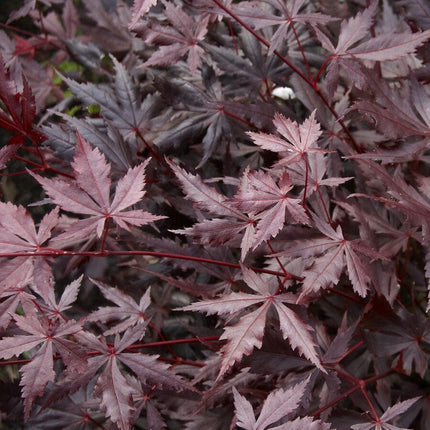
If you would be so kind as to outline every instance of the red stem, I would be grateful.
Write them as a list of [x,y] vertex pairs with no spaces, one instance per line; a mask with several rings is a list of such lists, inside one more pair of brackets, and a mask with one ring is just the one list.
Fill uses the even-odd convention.
[[139,129],[135,128],[137,129],[134,130],[136,134],[144,144],[151,154],[156,160],[159,165],[163,164],[163,160],[162,158],[149,142],[146,141]]
[[[22,252],[0,253],[0,258],[7,257],[14,257],[47,256],[77,256],[94,257],[117,256],[126,256],[141,255],[152,256],[162,258],[182,259],[183,260],[195,261],[200,263],[215,264],[221,266],[240,269],[241,268],[240,264],[200,257],[189,256],[185,255],[162,252],[146,251],[111,251],[107,250],[99,251],[72,251],[56,249],[44,248],[44,250],[38,251]],[[285,276],[291,279],[300,281],[304,278],[292,274],[288,272],[285,273],[257,267],[249,266],[249,268],[256,272],[270,274],[277,276]]]
[[[310,415],[310,416],[314,417],[318,417],[321,413],[335,405],[345,398],[347,397],[356,391],[361,389],[362,386],[365,386],[380,379],[382,379],[394,373],[394,370],[390,370],[383,373],[369,378],[364,380],[358,381],[356,385],[340,395],[335,399],[330,402],[324,406],[320,408]],[[373,407],[372,405],[372,409],[374,409]]]
[[219,111],[230,117],[247,125],[248,126],[257,130],[260,130],[259,127],[244,119],[229,111],[225,110],[225,109],[222,105],[219,109]]
[[[169,345],[179,344],[196,343],[200,343],[210,341],[218,341],[220,336],[207,336],[199,338],[198,337],[190,338],[178,339],[153,342],[142,344],[137,344],[131,345],[125,349],[128,351],[132,351],[136,349],[141,349],[153,347],[166,347]],[[25,364],[31,362],[31,359],[20,359],[14,360],[0,361],[0,366],[13,365],[20,365]],[[89,356],[101,355],[100,351],[88,351],[87,354]],[[58,359],[62,356],[56,355],[53,359]],[[185,361],[179,358],[180,363],[185,363]],[[193,362],[193,365],[201,365]],[[188,361],[187,364],[191,364]]]
[[347,351],[338,359],[338,363],[340,363],[342,360],[356,349],[363,345],[365,341],[361,340],[353,346]]
[[294,34],[296,40],[303,59],[307,69],[309,77],[309,80],[313,82],[317,82],[317,80],[313,81],[312,74],[309,63],[306,56],[297,33],[292,18],[290,21],[290,25]]
[[107,237],[109,231],[110,221],[110,216],[107,216],[106,219],[104,228],[103,233],[103,235],[100,248],[100,252],[104,252],[105,248],[105,245]]
[[380,423],[379,417],[365,389],[365,385],[366,385],[364,381],[360,381],[359,383],[360,389],[368,404],[371,410],[374,417],[376,423]]
[[360,304],[362,305],[366,305],[366,302],[354,296],[348,294],[340,290],[330,287],[328,287],[327,290],[333,293],[344,297],[350,300]]
[[231,23],[231,21],[227,18],[226,20],[230,35],[232,38],[233,44],[236,54],[239,54],[238,46],[237,45],[236,40]]
[[4,23],[0,23],[0,27],[4,28],[8,30],[23,34],[24,35],[38,39],[57,48],[63,49],[62,45],[39,35],[25,30],[20,28],[15,27]]
[[305,164],[305,178],[304,189],[302,205],[305,210],[306,210],[306,198],[308,182],[309,172],[309,167],[307,159],[304,152],[303,154],[302,152],[302,158]]
[[205,364],[192,361],[184,360],[183,359],[179,357],[177,358],[159,357],[159,360],[167,362],[172,362],[175,364],[173,365],[178,365],[182,364],[189,365],[196,367],[201,367],[199,368],[205,367]]
[[[152,323],[150,321],[148,325],[157,333],[161,340],[165,342],[166,340],[162,334],[161,331]],[[181,362],[183,361],[176,353],[171,347],[170,345],[166,345],[169,351],[176,360],[180,360]],[[143,318],[146,320],[148,319],[144,316]]]
[[33,161],[27,159],[16,154],[14,154],[13,158],[17,160],[22,161],[30,165],[37,167],[38,169],[42,169],[43,167],[42,165]]
[[87,413],[86,413],[84,417],[85,420],[85,418],[99,428],[104,429],[106,428],[101,424],[98,422]]
[[[16,171],[18,172],[6,173],[0,173],[0,177],[11,177],[24,175],[28,173],[28,171]],[[33,169],[28,169],[32,172],[37,172],[41,171],[42,168],[37,168]]]
[[[289,273],[286,270],[284,266],[280,260],[279,257],[275,256],[275,258],[281,268],[281,269],[284,273],[285,278],[290,279],[289,277]],[[266,240],[266,243],[270,250],[272,254],[275,254],[275,251],[272,246],[270,242],[270,240]],[[283,282],[282,285],[284,284]]]
[[[208,336],[204,337],[198,337],[178,339],[168,340],[148,343],[142,344],[137,344],[131,345],[125,349],[130,350],[145,348],[156,347],[171,345],[182,344],[195,343],[199,343],[211,341],[218,341],[220,336]],[[90,355],[96,355],[95,353]]]
[[321,413],[330,408],[334,406],[342,400],[350,395],[359,389],[361,387],[358,385],[356,385],[345,392],[324,406],[320,408],[310,415],[310,416],[314,417],[318,417]]
[[[42,164],[37,163],[15,154],[13,157],[17,160],[22,161],[28,164],[36,167],[38,172],[39,171],[46,171],[73,179],[74,177],[73,175],[66,173],[51,167],[45,163],[45,162],[42,157],[41,160]],[[39,150],[38,145],[34,144],[36,146],[36,150],[39,156]],[[12,172],[11,174],[7,174],[8,176],[12,176],[13,174]],[[28,150],[30,148],[23,148],[21,149],[26,149]],[[24,170],[23,173],[25,173]],[[32,152],[34,151],[29,151]]]
[[315,80],[315,82],[319,82],[318,81],[320,77],[320,76],[329,62],[335,57],[331,56],[327,58],[321,66],[317,73]]

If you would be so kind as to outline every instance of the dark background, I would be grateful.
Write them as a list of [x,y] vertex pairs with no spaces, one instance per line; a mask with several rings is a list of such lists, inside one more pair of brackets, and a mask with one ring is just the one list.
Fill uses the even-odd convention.
[[0,0],[0,22],[5,23],[7,20],[11,12],[20,8],[23,3],[23,0]]

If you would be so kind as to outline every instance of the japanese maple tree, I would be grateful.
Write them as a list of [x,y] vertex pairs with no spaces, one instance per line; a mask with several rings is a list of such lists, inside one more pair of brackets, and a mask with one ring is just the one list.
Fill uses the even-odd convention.
[[0,419],[2,428],[133,429],[311,429],[316,430],[427,429],[430,415],[430,317],[430,5],[425,0],[244,0],[237,2],[226,0],[24,0],[0,25],[0,166],[1,170],[0,233]]

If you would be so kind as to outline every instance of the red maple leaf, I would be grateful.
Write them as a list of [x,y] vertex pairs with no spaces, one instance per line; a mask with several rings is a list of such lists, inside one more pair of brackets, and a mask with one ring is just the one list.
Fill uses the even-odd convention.
[[20,370],[22,374],[21,383],[25,409],[25,417],[28,418],[34,399],[43,394],[47,383],[54,380],[55,376],[53,354],[55,349],[61,356],[65,364],[72,370],[76,372],[86,372],[86,354],[80,346],[66,338],[71,335],[81,331],[81,323],[73,320],[65,322],[59,318],[56,323],[47,318],[38,319],[36,315],[23,316],[14,315],[15,322],[20,329],[31,334],[25,335],[17,335],[0,339],[0,358],[7,359],[33,349],[42,344],[29,363],[22,366]]
[[272,305],[277,311],[281,331],[284,338],[289,340],[290,344],[320,369],[324,372],[316,351],[316,346],[311,334],[312,328],[308,325],[291,309],[283,303],[295,303],[297,298],[294,293],[276,294],[271,285],[250,269],[242,266],[243,277],[248,286],[253,290],[254,294],[238,292],[233,292],[213,300],[204,300],[187,306],[181,309],[222,315],[231,314],[243,311],[248,307],[260,304],[258,308],[244,314],[235,325],[226,327],[220,339],[225,339],[228,343],[221,349],[222,359],[221,369],[218,379],[235,363],[240,361],[244,355],[250,355],[254,348],[260,348],[262,344],[267,314]]
[[84,239],[96,230],[98,237],[101,236],[109,220],[115,221],[120,227],[129,231],[131,225],[141,226],[166,217],[153,215],[143,210],[124,210],[139,202],[145,194],[144,190],[145,170],[149,159],[137,166],[129,169],[125,176],[118,181],[114,198],[111,202],[110,195],[111,182],[110,175],[110,166],[103,155],[97,148],[93,149],[78,133],[78,143],[72,164],[75,177],[75,181],[68,181],[61,179],[51,179],[32,174],[43,187],[54,203],[58,204],[63,210],[78,214],[88,215],[88,218],[77,221],[65,232],[55,239]]

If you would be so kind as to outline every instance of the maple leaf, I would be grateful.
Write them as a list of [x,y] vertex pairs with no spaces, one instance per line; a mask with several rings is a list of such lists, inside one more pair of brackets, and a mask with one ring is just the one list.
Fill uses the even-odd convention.
[[[361,193],[350,195],[353,196],[368,198],[384,203],[388,206],[397,208],[406,215],[406,221],[413,225],[421,226],[422,239],[427,242],[430,238],[430,187],[426,186],[418,188],[418,189],[408,184],[398,171],[393,177],[387,171],[376,164],[369,161],[361,161],[362,165],[367,169],[371,168],[378,172],[379,179],[385,188],[388,196],[377,197]],[[422,180],[428,183],[428,177]]]
[[[40,223],[37,231],[33,220],[31,216],[25,208],[21,206],[16,206],[10,203],[0,202],[0,242],[3,252],[32,252],[40,250],[44,243],[50,239],[52,230],[58,224],[58,207],[45,215]],[[51,268],[44,257],[29,257],[28,259],[32,266],[31,274],[33,278],[33,289],[41,295],[46,302],[52,293],[52,281],[53,277]],[[15,271],[13,259],[2,265],[4,271],[8,271],[9,267]],[[10,286],[10,283],[5,285]]]
[[388,422],[406,411],[415,403],[422,397],[418,396],[404,401],[401,401],[390,407],[379,418],[377,422],[370,423],[356,424],[351,426],[351,429],[356,430],[410,430],[403,427],[401,428],[393,425]]
[[76,301],[79,291],[83,277],[83,274],[81,276],[66,286],[59,300],[56,300],[53,293],[48,296],[46,306],[41,304],[41,307],[48,316],[53,320],[61,318],[63,312],[71,308],[71,305]]
[[343,269],[346,263],[349,278],[355,291],[361,296],[365,297],[371,284],[371,276],[370,269],[367,262],[363,262],[359,254],[376,258],[382,258],[381,255],[357,241],[349,241],[344,238],[340,225],[336,230],[316,216],[313,216],[313,220],[317,228],[324,234],[325,238],[321,238],[309,240],[302,240],[288,249],[277,254],[278,256],[283,255],[291,255],[305,257],[313,257],[313,264],[300,275],[304,277],[302,292],[299,301],[311,292],[326,288],[331,284],[337,284]]
[[37,232],[32,218],[28,211],[23,206],[16,206],[11,203],[0,202],[0,242],[3,252],[36,251],[51,237],[51,232],[58,222],[58,207],[44,216],[40,224]]
[[196,138],[201,136],[201,143],[203,155],[198,167],[202,167],[209,159],[215,150],[224,142],[234,142],[233,136],[243,132],[243,122],[235,120],[245,115],[250,111],[241,103],[226,100],[222,83],[216,75],[215,70],[207,64],[203,64],[201,74],[201,82],[192,82],[179,78],[164,79],[159,77],[155,77],[155,86],[169,105],[177,112],[172,121],[172,111],[168,109],[161,118],[157,118],[161,123],[164,130],[166,121],[170,126],[167,131],[161,133],[154,139],[154,143],[162,149],[172,146],[176,148],[181,144],[188,145],[190,141],[195,142]]
[[[306,186],[306,197],[309,198],[316,190],[321,191],[325,189],[321,187],[335,187],[355,178],[352,177],[338,177],[330,176],[327,171],[327,167],[329,162],[328,158],[319,153],[314,153],[312,154],[308,154],[306,162],[307,166],[302,163],[296,164],[294,168],[289,168],[289,174],[293,183]],[[304,193],[305,189],[301,191]]]
[[318,140],[322,133],[320,129],[320,125],[315,119],[316,110],[314,110],[309,117],[300,125],[278,113],[275,114],[273,123],[276,129],[282,138],[272,134],[247,132],[247,134],[253,139],[254,143],[266,150],[279,153],[281,158],[274,166],[289,166],[288,172],[296,184],[301,182],[305,187],[303,193],[308,197],[317,189],[322,185],[331,186],[336,186],[352,178],[335,178],[333,177],[322,179],[327,169],[327,160],[323,154],[332,151],[321,148],[317,145]]
[[29,363],[22,366],[20,370],[22,374],[21,383],[25,409],[25,417],[28,418],[33,403],[35,398],[42,395],[47,383],[54,380],[55,374],[53,367],[53,347],[56,349],[69,369],[80,372],[86,372],[86,354],[77,343],[63,338],[77,333],[82,330],[82,323],[72,320],[65,322],[61,320],[54,324],[46,318],[39,320],[35,315],[27,316],[14,315],[13,318],[20,329],[31,334],[27,335],[16,335],[12,337],[7,337],[0,340],[0,358],[7,359],[25,352],[30,351],[42,344]]
[[138,166],[129,169],[125,176],[118,181],[114,198],[110,202],[110,166],[98,149],[92,149],[88,143],[78,134],[78,141],[72,165],[75,176],[75,183],[59,179],[49,179],[33,174],[35,178],[43,187],[52,200],[64,210],[74,213],[87,215],[90,217],[75,222],[68,231],[56,237],[56,240],[71,238],[78,239],[85,238],[96,229],[98,237],[102,235],[107,221],[111,219],[117,223],[122,229],[129,230],[129,225],[141,226],[166,217],[156,216],[142,210],[125,210],[126,208],[139,202],[146,192],[143,190],[145,177],[144,171],[150,159]]
[[76,393],[58,402],[52,407],[43,407],[38,410],[37,414],[33,414],[26,423],[30,428],[39,430],[45,428],[47,423],[52,420],[58,428],[69,429],[74,428],[84,430],[90,430],[91,426],[89,422],[93,423],[99,421],[102,417],[102,413],[95,410],[95,405],[99,404],[99,400],[94,398],[93,393],[93,386],[80,390]]
[[395,60],[414,52],[416,48],[430,38],[430,31],[419,32],[411,34],[406,32],[398,34],[391,32],[383,34],[373,37],[368,40],[356,45],[361,40],[369,34],[369,30],[372,24],[372,18],[376,13],[378,2],[374,1],[362,12],[358,12],[356,16],[347,20],[342,21],[338,42],[335,48],[327,36],[316,27],[315,30],[318,38],[325,49],[332,53],[332,60],[329,65],[327,79],[330,96],[334,92],[339,75],[339,68],[343,67],[349,79],[351,79],[358,88],[362,88],[366,80],[365,75],[355,63],[349,60],[355,59],[378,61]]
[[426,318],[419,314],[412,314],[405,311],[398,314],[400,315],[391,315],[390,318],[373,318],[375,330],[366,330],[365,335],[366,343],[370,351],[377,357],[384,356],[386,357],[401,354],[401,364],[403,369],[406,374],[412,374],[413,370],[421,376],[425,374],[428,368],[427,355],[424,351],[424,346],[430,342],[430,322]]
[[34,267],[32,259],[23,257],[4,261],[0,265],[0,273],[2,273],[2,278],[0,281],[0,297],[2,300],[0,304],[0,328],[6,328],[9,324],[16,310],[20,306],[26,315],[34,314],[34,304],[35,296],[27,291],[26,287],[32,283]]
[[118,177],[125,174],[137,156],[137,148],[131,144],[127,145],[126,141],[120,132],[109,119],[106,122],[106,129],[102,130],[88,118],[84,119],[73,117],[57,112],[55,113],[68,124],[49,124],[49,126],[43,126],[42,130],[48,139],[47,144],[51,146],[55,151],[57,156],[62,159],[72,160],[74,151],[76,147],[76,130],[87,141],[93,146],[98,148],[107,158],[112,168],[112,177]]
[[145,67],[159,65],[175,64],[182,56],[187,56],[187,63],[192,74],[194,75],[200,63],[200,57],[204,52],[203,48],[198,45],[206,37],[209,16],[203,18],[198,21],[194,21],[191,16],[186,14],[182,8],[171,3],[165,2],[164,15],[170,24],[162,25],[156,21],[147,21],[142,25],[135,25],[133,29],[137,34],[143,38],[146,43],[154,43],[161,47],[141,66]]
[[316,347],[311,334],[312,328],[308,325],[291,309],[283,303],[296,303],[296,296],[290,293],[282,294],[275,294],[272,287],[252,270],[242,266],[243,279],[256,294],[240,293],[233,292],[212,300],[204,300],[179,309],[182,310],[189,310],[221,315],[236,313],[254,305],[261,304],[258,308],[243,315],[235,325],[226,327],[220,339],[226,339],[228,343],[221,349],[222,362],[218,379],[220,379],[233,364],[241,360],[243,356],[251,354],[254,348],[261,348],[268,310],[273,306],[277,312],[280,326],[284,339],[288,339],[293,349],[295,348],[321,370],[325,372],[316,353]]
[[[139,323],[125,331],[122,337],[116,334],[113,346],[107,344],[105,338],[99,338],[88,332],[77,333],[76,337],[82,344],[94,351],[99,351],[99,356],[88,359],[88,370],[84,375],[75,374],[69,374],[50,395],[49,402],[74,392],[82,386],[87,385],[92,378],[96,377],[95,394],[100,397],[101,403],[107,414],[111,419],[122,430],[129,430],[135,418],[135,406],[132,396],[136,391],[134,387],[127,378],[124,369],[124,365],[136,375],[142,383],[149,381],[161,389],[162,387],[178,391],[197,392],[186,381],[176,375],[170,370],[168,365],[157,361],[159,355],[149,355],[124,351],[143,336],[147,323]],[[103,369],[100,374],[96,376],[100,369]]]
[[44,140],[44,136],[32,127],[36,114],[36,102],[33,94],[25,76],[22,76],[22,91],[18,92],[16,81],[10,78],[5,66],[2,54],[0,52],[0,99],[9,113],[5,113],[3,106],[0,110],[0,126],[15,133],[16,133],[9,141],[9,143],[20,144],[24,144],[27,137],[38,143]]
[[302,419],[300,418],[275,427],[271,426],[290,414],[298,407],[304,394],[310,378],[309,377],[292,387],[285,390],[281,388],[277,390],[272,391],[265,400],[259,415],[258,419],[255,419],[253,408],[250,402],[243,396],[238,391],[235,387],[232,388],[238,426],[247,430],[264,430],[270,428],[281,430],[286,429],[297,430],[305,428],[315,430],[326,430],[330,429],[330,425],[326,424],[319,420],[314,421],[309,417]]
[[[309,24],[313,26],[324,25],[339,18],[330,16],[317,12],[311,12],[305,4],[305,0],[295,0],[291,2],[287,1],[268,0],[263,4],[256,2],[245,2],[237,4],[233,9],[237,14],[251,24],[255,30],[275,25],[279,26],[270,38],[270,48],[268,54],[272,55],[274,51],[278,49],[286,37],[288,32],[295,23],[305,24]],[[261,7],[263,6],[270,5],[270,7]]]
[[103,333],[105,336],[121,332],[136,324],[144,322],[144,312],[151,303],[150,296],[150,287],[141,298],[139,304],[136,303],[134,299],[117,288],[113,288],[96,280],[92,279],[90,280],[97,285],[105,297],[107,299],[115,303],[118,307],[101,307],[87,318],[88,321],[100,321],[104,323],[114,320],[120,320],[120,322],[113,327]]
[[[366,85],[375,96],[375,100],[359,100],[354,102],[351,107],[347,109],[345,113],[356,110],[361,114],[370,122],[374,123],[376,129],[389,138],[394,139],[401,137],[415,136],[426,136],[430,134],[430,118],[427,112],[430,105],[430,98],[418,83],[414,79],[411,86],[404,86],[401,88],[392,87],[384,80],[379,77],[375,71],[369,70],[366,80]],[[356,157],[360,158],[357,153]]]
[[197,208],[215,215],[226,217],[227,218],[215,218],[211,220],[206,220],[196,224],[192,227],[180,230],[175,230],[172,232],[191,235],[202,244],[210,244],[214,246],[218,246],[225,243],[234,238],[240,233],[244,232],[241,244],[242,253],[241,260],[244,259],[254,240],[254,227],[252,218],[239,211],[229,202],[227,198],[218,192],[215,188],[205,184],[199,176],[190,174],[173,163],[166,159],[167,162],[177,177],[180,182],[187,199],[192,200]]
[[287,172],[283,171],[277,184],[269,174],[262,171],[246,172],[247,178],[247,184],[230,201],[241,210],[248,213],[256,214],[254,218],[257,222],[255,238],[252,244],[254,249],[264,241],[277,235],[284,225],[286,212],[290,214],[294,221],[305,225],[309,224],[309,219],[299,199],[288,197],[287,193],[294,187]]
[[362,12],[358,12],[356,16],[342,23],[337,45],[336,49],[327,38],[320,31],[318,34],[323,45],[326,49],[333,53],[336,58],[344,56],[348,56],[365,60],[370,60],[381,61],[397,59],[412,52],[423,43],[430,38],[430,31],[425,31],[412,34],[405,33],[397,34],[391,32],[379,35],[368,40],[354,47],[354,45],[366,36],[372,23],[372,18],[376,11],[378,1],[373,1],[370,6]]
[[[257,94],[264,94],[267,90],[267,83],[271,82],[282,85],[283,81],[283,76],[285,72],[284,65],[278,57],[270,55],[264,49],[257,39],[247,32],[240,32],[239,38],[244,55],[240,57],[235,49],[230,49],[224,46],[214,46],[205,42],[204,47],[210,53],[212,58],[217,64],[219,68],[229,76],[234,76],[233,80],[228,80],[224,83],[226,86],[225,93],[236,93],[238,89],[246,96]],[[263,116],[262,109],[258,109],[258,115],[253,115],[252,121],[259,124],[263,119],[266,124],[267,109],[272,109],[272,105],[266,104]],[[249,106],[249,111],[253,110],[253,106]]]
[[[22,396],[16,395],[18,381],[1,381],[2,421],[7,428],[116,428],[181,426],[188,430],[242,428],[277,430],[329,430],[330,424],[360,430],[427,427],[430,399],[407,399],[425,392],[428,363],[429,323],[425,311],[426,281],[430,280],[430,180],[428,176],[430,123],[429,7],[424,0],[264,0],[174,0],[88,0],[24,0],[18,13],[34,21],[30,34],[5,25],[0,32],[0,50],[5,57],[0,69],[0,125],[9,144],[0,149],[0,166],[8,167],[1,182],[4,204],[0,205],[0,320],[5,354],[20,353]],[[30,215],[17,203],[34,201],[21,170],[24,164],[43,181],[48,203],[56,201],[59,206]],[[149,150],[155,156],[166,151],[180,167],[171,165],[177,187],[163,170],[154,171],[154,185],[143,188],[148,164],[140,157]],[[173,216],[155,235],[146,225],[156,202]],[[173,306],[215,315],[207,318],[183,315],[180,326],[166,315]],[[148,315],[167,339],[143,344]],[[42,393],[49,398],[27,423],[21,423],[15,411],[35,409]],[[88,329],[61,336],[69,317],[88,322]],[[185,375],[205,391],[201,398],[178,374]],[[80,287],[82,272],[101,280]],[[59,80],[51,66],[61,69],[69,77]],[[142,201],[145,189],[157,202]],[[251,267],[238,270],[239,258]],[[101,252],[92,251],[100,235]],[[277,95],[290,91],[288,101]],[[81,356],[64,340],[74,343]],[[75,97],[68,99],[67,84]],[[81,109],[96,104],[99,110]]]
[[[147,123],[158,107],[157,98],[152,95],[147,95],[142,101],[137,94],[136,87],[133,82],[132,78],[122,63],[120,63],[112,54],[110,57],[114,65],[115,71],[113,90],[109,87],[102,88],[92,83],[79,83],[58,73],[74,94],[87,105],[96,105],[100,106],[101,114],[111,122],[115,128],[116,132],[120,132],[123,137],[130,145],[132,149],[136,150],[137,145],[136,138],[137,134],[146,132]],[[68,120],[74,125],[78,121]],[[112,149],[106,148],[107,151],[112,152]],[[117,158],[121,156],[123,154],[118,154]]]
[[321,134],[320,125],[315,119],[315,109],[307,120],[300,125],[296,122],[284,117],[282,114],[276,112],[273,123],[283,139],[271,134],[247,132],[247,134],[253,139],[254,143],[267,150],[274,152],[286,153],[276,165],[289,165],[297,162],[303,159],[307,153],[325,151],[317,147],[316,143]]

